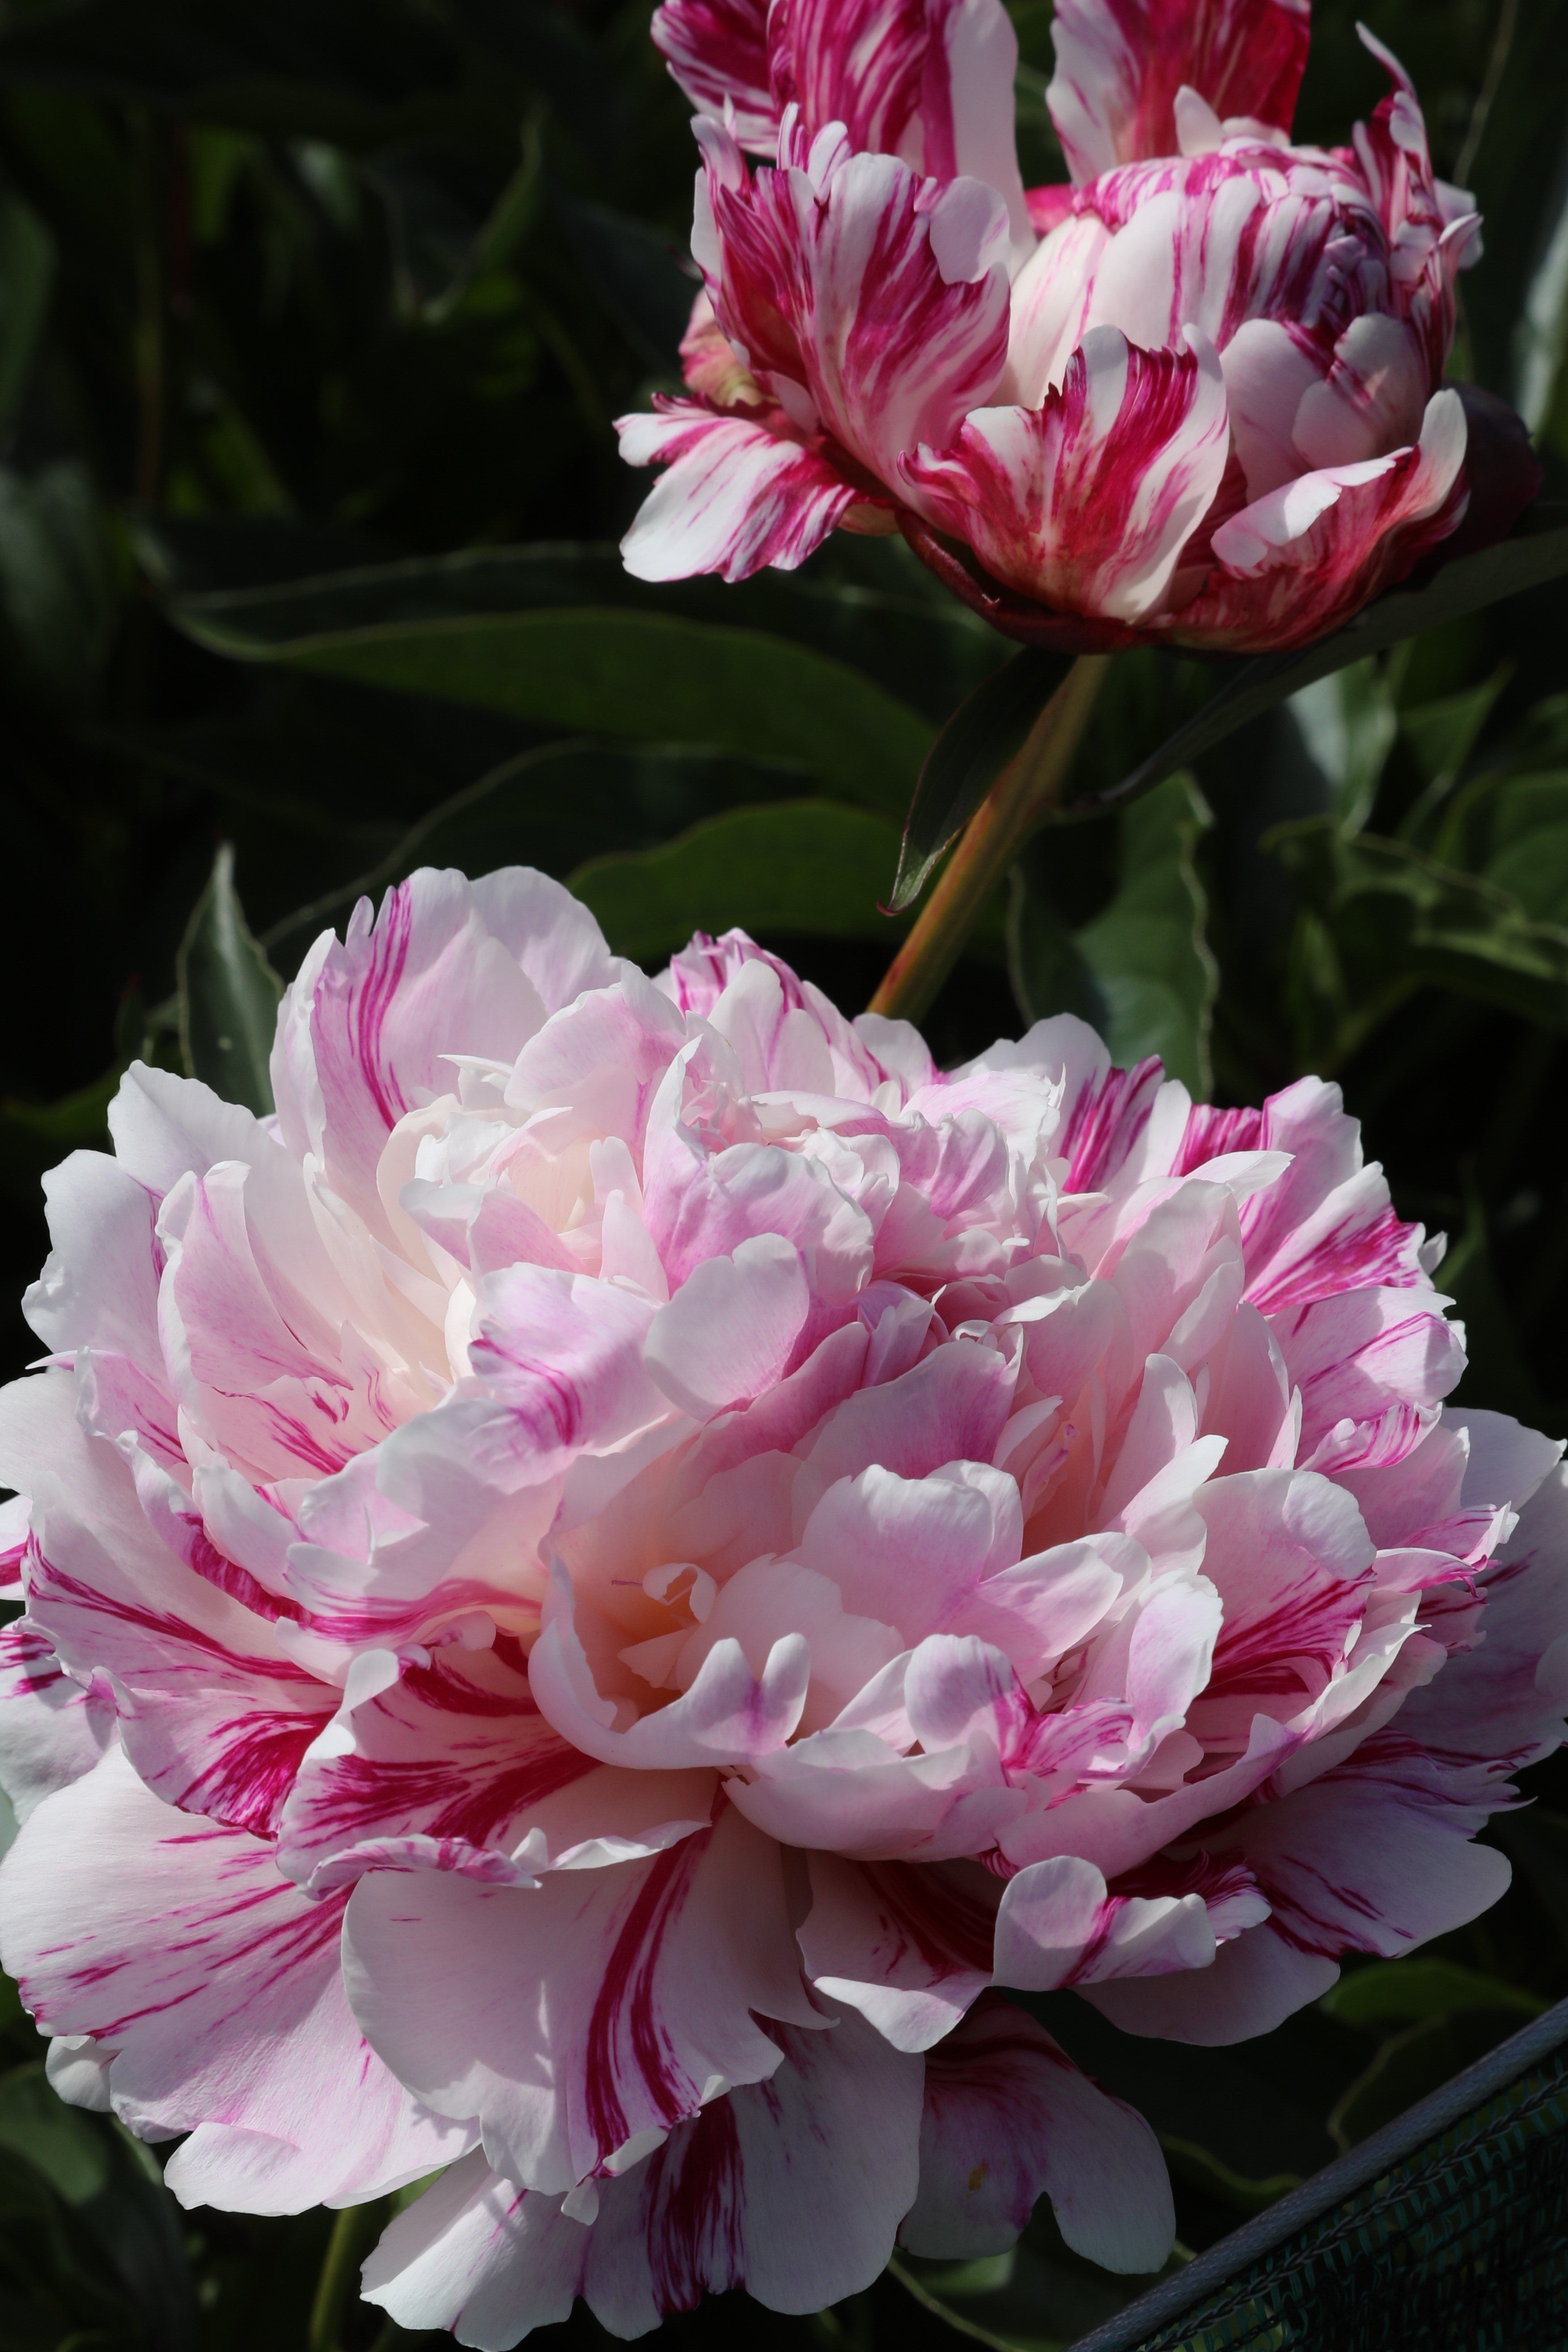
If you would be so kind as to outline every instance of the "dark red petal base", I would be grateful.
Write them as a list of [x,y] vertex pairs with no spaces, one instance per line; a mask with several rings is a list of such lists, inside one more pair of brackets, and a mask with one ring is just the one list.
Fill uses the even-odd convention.
[[898,528],[915,554],[943,584],[1003,635],[1024,645],[1067,655],[1121,651],[1143,642],[1140,633],[1120,623],[1058,613],[1022,597],[993,579],[967,549],[936,530],[906,509],[898,509]]

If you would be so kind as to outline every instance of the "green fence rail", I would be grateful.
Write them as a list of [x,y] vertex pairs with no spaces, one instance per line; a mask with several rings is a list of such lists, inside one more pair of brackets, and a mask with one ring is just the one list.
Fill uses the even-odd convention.
[[1563,2002],[1433,2095],[1077,2343],[1071,2352],[1563,2352],[1568,2346],[1568,2001]]

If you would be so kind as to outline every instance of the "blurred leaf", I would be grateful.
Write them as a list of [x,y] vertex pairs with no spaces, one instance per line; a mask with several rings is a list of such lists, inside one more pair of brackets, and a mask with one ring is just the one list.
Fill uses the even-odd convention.
[[1533,775],[1489,774],[1477,779],[1451,806],[1433,846],[1435,856],[1479,875],[1512,895],[1534,920],[1568,925],[1568,772]]
[[430,324],[439,326],[450,317],[468,291],[493,271],[502,268],[528,237],[539,215],[542,188],[542,156],[536,119],[531,118],[525,129],[522,157],[463,258],[450,285],[436,298],[426,304],[424,316]]
[[678,380],[680,370],[679,350],[701,282],[689,266],[683,266],[680,245],[650,225],[597,204],[557,193],[553,203],[566,228],[569,244],[580,266],[645,364],[660,373]]
[[1292,695],[1289,707],[1313,761],[1333,789],[1334,810],[1348,832],[1359,832],[1369,819],[1386,761],[1398,731],[1399,719],[1377,662],[1370,658],[1350,665]]
[[[943,2294],[904,2256],[895,2255],[889,2263],[889,2272],[915,2302],[959,2336],[988,2347],[988,2352],[1066,2352],[1060,2338],[1009,2331],[1006,2335],[952,2308]],[[946,2284],[946,2274],[938,2273]]]
[[1429,784],[1458,776],[1466,768],[1489,718],[1512,674],[1506,664],[1479,685],[1398,713],[1397,725]]
[[1361,2078],[1337,2102],[1329,2122],[1341,2147],[1351,2148],[1453,2078],[1518,2029],[1511,2018],[1494,2009],[1490,2012],[1429,2018],[1385,2042]]
[[800,771],[679,746],[600,744],[571,741],[540,747],[507,761],[423,816],[371,867],[272,926],[265,936],[267,947],[287,940],[296,954],[309,936],[363,895],[373,895],[422,866],[450,866],[476,875],[515,863],[531,864],[560,877],[584,863],[608,836],[638,849],[653,845],[727,805],[754,803],[759,797],[798,798],[802,783]]
[[1128,1067],[1154,1054],[1202,1100],[1209,1091],[1208,1035],[1218,972],[1205,937],[1206,898],[1193,862],[1196,845],[1213,820],[1193,779],[1176,775],[1123,814],[1121,820],[1121,879],[1114,898],[1101,915],[1070,930],[1040,881],[1061,838],[1047,827],[1016,871],[1009,929],[1010,967],[1020,1007],[1030,1020],[1059,1012],[1075,1012],[1101,1031],[1118,1066]]
[[1503,664],[1482,684],[1399,713],[1399,733],[1426,781],[1425,787],[1399,822],[1398,837],[1429,848],[1434,823],[1464,773],[1495,706],[1511,678],[1511,665]]
[[1441,1286],[1453,1299],[1458,1318],[1465,1329],[1466,1368],[1458,1401],[1508,1413],[1533,1427],[1549,1419],[1545,1401],[1521,1352],[1514,1319],[1498,1281],[1490,1223],[1485,1200],[1470,1162],[1461,1170],[1466,1205],[1465,1225],[1442,1265]]
[[1512,402],[1532,436],[1537,437],[1552,415],[1568,346],[1568,142],[1565,139],[1545,212],[1540,225],[1536,257],[1514,331]]
[[234,850],[226,842],[219,847],[209,882],[193,912],[177,962],[181,1044],[187,1074],[206,1083],[224,1099],[242,1104],[262,1117],[274,1109],[268,1066],[282,985],[247,928],[234,885]]
[[1348,628],[1302,652],[1267,656],[1232,666],[1218,693],[1153,755],[1095,803],[1118,806],[1138,797],[1176,769],[1186,766],[1280,702],[1374,653],[1568,573],[1568,531],[1559,507],[1534,509],[1528,527],[1495,546],[1444,565],[1426,586],[1399,589],[1370,604]]
[[1334,2148],[1321,2113],[1341,2082],[1355,2079],[1365,2046],[1331,2021],[1306,2011],[1270,2036],[1234,2047],[1206,2048],[1121,2033],[1087,2003],[1069,1995],[1016,1997],[1105,2089],[1134,2105],[1160,2136],[1201,2150],[1240,2180],[1260,2184],[1286,2175],[1303,2179],[1331,2158]]
[[70,459],[49,466],[29,478],[0,467],[0,654],[24,688],[61,710],[84,713],[94,699],[116,634],[118,616],[109,551],[92,486],[84,467]]
[[[614,545],[566,542],[465,550],[453,555],[342,570],[329,553],[329,534],[313,535],[324,556],[309,562],[310,539],[296,526],[274,523],[242,536],[230,525],[183,522],[161,516],[141,520],[139,541],[160,586],[174,591],[171,616],[200,642],[239,657],[256,657],[312,637],[566,606],[612,606],[758,630],[798,643],[855,667],[929,716],[943,718],[1006,656],[1005,643],[954,599],[932,601],[899,561],[902,544],[860,543],[883,557],[886,586],[768,572],[735,586],[708,578],[650,585],[630,576]],[[216,573],[264,548],[276,586],[253,587],[232,571],[220,585]],[[292,571],[317,575],[288,578],[283,567],[291,548],[299,551]]]
[[390,109],[419,101],[454,80],[457,56],[433,16],[406,0],[334,0],[329,8],[303,0],[75,0],[77,4],[8,20],[0,39],[0,82],[32,84],[171,107],[193,117],[260,130],[368,136]]
[[1410,2021],[1467,2011],[1501,2010],[1533,2017],[1550,2006],[1542,1997],[1442,1958],[1415,1956],[1373,1962],[1344,1976],[1319,2001],[1322,2011],[1348,2024],[1376,2023],[1390,2020]]
[[849,800],[901,813],[930,737],[919,715],[841,664],[778,638],[656,614],[602,609],[540,611],[385,625],[284,641],[248,633],[229,614],[221,624],[189,600],[172,609],[190,635],[211,649],[250,660],[284,660],[318,674],[464,702],[562,730],[716,745],[753,757],[797,760]]
[[1530,1809],[1499,1815],[1495,1823],[1495,1834],[1564,1940],[1568,1942],[1568,1817],[1533,1805]]
[[1375,1024],[1389,991],[1406,992],[1423,982],[1451,989],[1554,1030],[1568,1030],[1568,931],[1531,921],[1517,900],[1488,881],[1447,867],[1410,845],[1366,835],[1348,838],[1333,819],[1313,819],[1277,828],[1265,845],[1288,866],[1306,908],[1319,919],[1337,960],[1343,1026],[1337,1052],[1349,1051]]
[[999,775],[1020,750],[1035,721],[1072,667],[1071,658],[1027,649],[1017,654],[962,704],[931,749],[923,766],[905,822],[896,876],[889,903],[892,911],[903,911],[914,903],[940,856],[984,800]]
[[682,947],[696,929],[717,934],[737,925],[756,935],[779,932],[893,940],[896,935],[876,909],[896,852],[896,829],[887,819],[827,801],[800,801],[758,809],[742,809],[706,821],[662,847],[633,855],[611,855],[593,860],[570,877],[570,887],[596,914],[613,950],[645,963]]
[[1240,2213],[1249,2214],[1262,2210],[1301,2184],[1302,2175],[1289,2170],[1256,2178],[1236,2171],[1197,2143],[1166,2132],[1159,2138],[1174,2179],[1187,2185]]
[[47,1165],[79,1148],[97,1148],[108,1141],[107,1110],[120,1082],[120,1069],[117,1063],[103,1077],[56,1102],[36,1106],[9,1097],[0,1108],[0,1132],[9,1151],[33,1147],[46,1156],[40,1165]]
[[56,247],[50,233],[33,207],[10,190],[0,188],[0,427],[9,423],[25,392],[47,315],[56,267]]
[[110,2148],[103,2131],[78,2109],[67,2105],[48,2084],[41,2059],[0,2075],[0,2147],[26,2158],[69,2205],[80,2205],[101,2194],[108,2185],[111,2168]]

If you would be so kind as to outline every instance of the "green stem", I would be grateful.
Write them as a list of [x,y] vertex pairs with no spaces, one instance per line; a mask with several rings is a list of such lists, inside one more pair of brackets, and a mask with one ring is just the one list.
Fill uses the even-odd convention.
[[311,2311],[308,2335],[308,2352],[340,2352],[343,2318],[355,2295],[361,2257],[387,2216],[388,2200],[377,2200],[366,2204],[344,2208],[339,2212],[328,2244]]
[[937,995],[991,896],[1029,834],[1058,801],[1109,665],[1109,656],[1083,656],[1041,712],[1019,752],[1001,774],[964,833],[928,901],[871,1002],[872,1013],[918,1021]]

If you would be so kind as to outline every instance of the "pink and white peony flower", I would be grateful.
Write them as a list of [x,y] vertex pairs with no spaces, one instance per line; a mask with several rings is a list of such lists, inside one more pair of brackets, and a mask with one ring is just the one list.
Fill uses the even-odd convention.
[[402,2322],[498,2348],[586,2300],[622,2336],[727,2286],[805,2312],[865,2287],[894,2248],[961,2256],[1005,2248],[1044,2193],[1071,2244],[1115,2269],[1155,2268],[1171,2244],[1171,2197],[1154,2136],[1002,1993],[1072,1990],[1129,2031],[1217,2043],[1266,2030],[1333,1981],[1343,1952],[1396,1953],[1483,1910],[1508,1871],[1472,1834],[1510,1796],[1508,1775],[1558,1743],[1568,1685],[1568,1483],[1555,1445],[1497,1415],[1444,1411],[1464,1359],[1431,1277],[1438,1250],[1397,1219],[1333,1087],[1305,1079],[1256,1111],[1199,1108],[1153,1064],[1119,1073],[1090,1030],[1061,1018],[946,1074],[906,1024],[847,1019],[742,934],[696,942],[654,982],[611,955],[587,911],[539,875],[421,873],[314,948],[280,1010],[269,1120],[138,1066],[111,1108],[115,1154],[75,1153],[47,1181],[55,1250],[27,1304],[46,1363],[0,1397],[0,1472],[22,1492],[0,1530],[24,1612],[5,1634],[0,1766],[23,1826],[0,1874],[0,1940],[66,2095],[177,2147],[166,2175],[182,2200],[262,2213],[363,2200],[440,2170],[370,2259],[365,2289]]
[[1419,104],[1399,63],[1365,35],[1393,89],[1349,148],[1292,147],[1289,131],[1309,45],[1308,0],[1060,0],[1050,103],[1073,184],[1024,192],[1012,132],[1017,43],[1000,0],[664,0],[654,36],[695,104],[703,158],[692,247],[705,282],[685,348],[688,394],[621,422],[623,456],[666,468],[624,543],[628,568],[647,580],[799,565],[833,529],[901,530],[940,577],[1009,635],[1071,650],[1110,649],[1140,637],[1236,650],[1295,646],[1337,626],[1456,530],[1479,482],[1469,537],[1497,536],[1511,524],[1540,480],[1516,419],[1442,383],[1454,336],[1456,275],[1480,252],[1474,205],[1435,177]]

